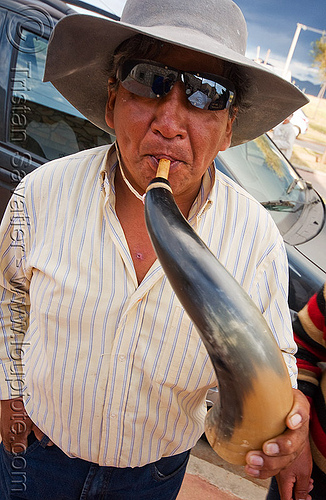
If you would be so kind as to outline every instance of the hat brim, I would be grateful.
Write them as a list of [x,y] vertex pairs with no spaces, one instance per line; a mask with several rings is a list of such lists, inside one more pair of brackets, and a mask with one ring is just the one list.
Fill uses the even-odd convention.
[[293,112],[308,102],[304,94],[295,86],[273,73],[264,66],[258,64],[199,31],[171,26],[137,27],[118,21],[80,14],[63,17],[56,26],[49,41],[44,81],[50,81],[65,98],[92,123],[111,134],[115,132],[105,123],[105,110],[107,98],[108,62],[115,49],[125,40],[139,33],[164,41],[232,62],[244,68],[252,83],[247,96],[251,103],[250,108],[239,115],[233,126],[232,146],[251,140],[274,127]]

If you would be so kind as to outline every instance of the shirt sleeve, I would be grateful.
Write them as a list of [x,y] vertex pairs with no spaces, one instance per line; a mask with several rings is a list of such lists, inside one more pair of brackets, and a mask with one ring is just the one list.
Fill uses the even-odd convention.
[[266,253],[264,261],[261,266],[257,282],[252,297],[254,301],[258,306],[269,326],[280,348],[290,376],[292,387],[297,388],[297,368],[295,356],[297,349],[296,344],[294,340],[290,313],[288,303],[288,261],[284,243],[280,235],[277,239]]
[[26,246],[30,233],[30,228],[24,196],[24,186],[22,182],[17,188],[8,205],[0,227],[0,324],[1,328],[0,341],[0,399],[10,399],[23,395],[25,388],[23,363],[21,359],[24,351],[25,337],[29,322],[29,281],[25,273],[26,253]]

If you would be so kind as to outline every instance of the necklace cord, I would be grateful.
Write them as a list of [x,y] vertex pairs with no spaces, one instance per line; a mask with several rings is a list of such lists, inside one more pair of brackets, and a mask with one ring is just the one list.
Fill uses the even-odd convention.
[[117,142],[116,144],[116,149],[118,161],[119,166],[122,177],[124,181],[129,189],[134,195],[138,199],[142,201],[144,204],[144,198],[145,200],[146,193],[143,194],[145,195],[140,195],[140,193],[134,188],[126,177],[123,169],[122,164],[119,148]]

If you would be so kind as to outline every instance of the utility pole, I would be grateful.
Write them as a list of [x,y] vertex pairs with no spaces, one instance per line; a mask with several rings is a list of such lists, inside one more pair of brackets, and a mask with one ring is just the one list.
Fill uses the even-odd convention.
[[308,27],[300,23],[297,23],[297,27],[293,38],[287,58],[284,69],[283,70],[283,78],[286,78],[286,76],[288,72],[290,64],[296,45],[301,31],[301,29],[306,30],[312,31],[323,35],[324,36],[326,32],[314,28]]
[[283,72],[283,78],[286,78],[289,68],[292,57],[298,40],[301,30],[302,29],[306,30],[308,28],[304,25],[299,23],[297,23],[297,27],[291,44],[290,48],[285,65]]

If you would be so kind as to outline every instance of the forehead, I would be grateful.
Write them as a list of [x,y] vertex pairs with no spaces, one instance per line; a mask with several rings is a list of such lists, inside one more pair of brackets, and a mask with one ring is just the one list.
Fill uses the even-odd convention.
[[159,62],[176,68],[181,70],[213,73],[222,75],[224,65],[222,60],[208,54],[201,53],[182,47],[173,45],[165,44],[162,50],[155,60]]

